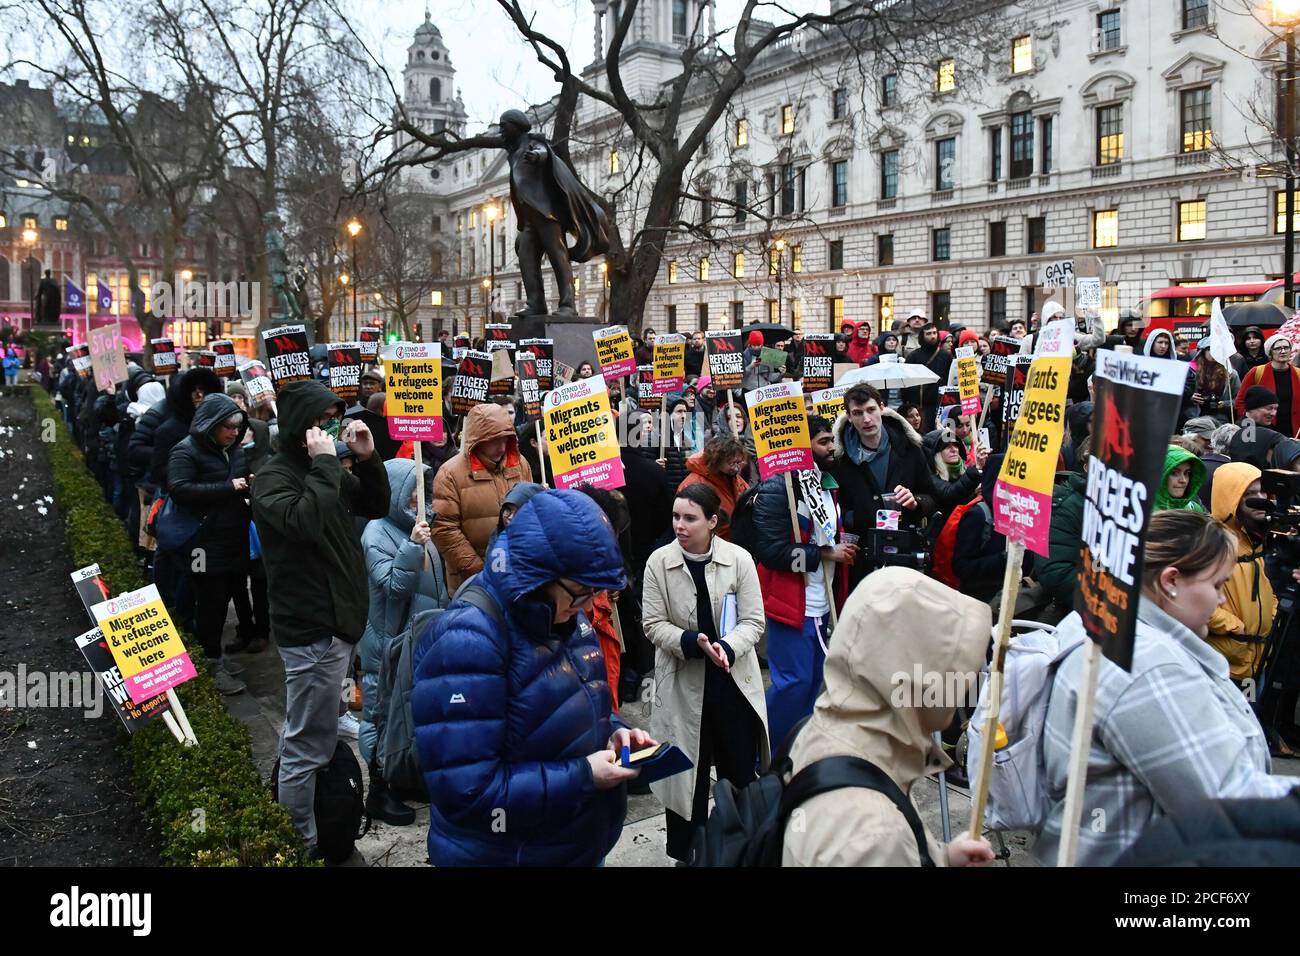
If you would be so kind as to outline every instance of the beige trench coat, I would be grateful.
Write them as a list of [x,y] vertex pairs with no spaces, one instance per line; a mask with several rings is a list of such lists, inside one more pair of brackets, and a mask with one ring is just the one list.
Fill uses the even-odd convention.
[[[703,659],[685,659],[681,646],[682,631],[697,629],[695,584],[680,545],[674,542],[655,551],[646,564],[643,593],[643,621],[645,633],[656,647],[655,680],[651,732],[656,740],[674,743],[696,763],[698,756],[706,667],[716,666]],[[715,622],[720,622],[724,595],[735,593],[737,608],[735,628],[721,637],[736,654],[730,675],[758,717],[762,728],[760,754],[764,770],[770,761],[764,686],[755,648],[766,624],[759,582],[752,558],[742,549],[715,536],[712,559],[704,571]],[[697,770],[693,769],[651,784],[651,790],[665,806],[690,820]]]

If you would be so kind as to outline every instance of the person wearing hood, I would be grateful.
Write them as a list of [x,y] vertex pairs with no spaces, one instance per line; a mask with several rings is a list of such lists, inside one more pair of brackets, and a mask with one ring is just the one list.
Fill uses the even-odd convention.
[[689,457],[686,464],[688,474],[675,490],[677,494],[687,488],[697,484],[709,485],[719,497],[721,518],[717,534],[724,540],[729,540],[731,520],[738,502],[749,487],[749,482],[742,476],[749,458],[745,445],[728,430],[711,438],[701,451]]
[[1153,511],[1184,509],[1205,511],[1197,495],[1205,480],[1205,466],[1196,455],[1184,448],[1170,444],[1167,450],[1161,484],[1154,503]]
[[[899,529],[918,537],[920,521],[936,510],[931,467],[926,462],[920,435],[894,411],[885,407],[880,392],[868,385],[855,385],[844,396],[845,412],[835,424],[835,463],[831,471],[840,487],[840,503],[847,531],[858,535],[862,549],[850,575],[850,585],[854,586],[874,568],[872,560],[877,510],[896,510],[900,512]],[[891,496],[893,503],[886,503],[885,495]]]
[[617,764],[621,748],[653,746],[655,742],[642,731],[628,731],[614,713],[597,634],[586,616],[599,592],[624,589],[623,558],[610,523],[597,504],[581,492],[570,490],[539,493],[524,505],[494,546],[471,588],[452,602],[420,639],[416,652],[411,704],[421,767],[430,799],[429,862],[436,866],[598,866],[619,839],[626,811],[626,782],[639,772]]
[[187,436],[196,408],[206,395],[224,392],[222,381],[211,368],[196,366],[182,374],[173,376],[167,390],[165,403],[156,404],[138,420],[128,445],[128,460],[132,473],[147,479],[154,487],[165,491],[167,469],[172,448]]
[[[391,492],[388,477],[365,422],[343,422],[345,403],[318,381],[285,384],[278,392],[279,449],[257,476],[251,501],[268,581],[271,623],[285,671],[285,717],[281,735],[278,797],[310,852],[317,852],[314,807],[316,773],[332,759],[338,738],[340,690],[356,645],[364,633],[370,606],[365,557],[353,519],[380,519],[390,514]],[[345,472],[336,454],[334,438],[339,437],[355,455],[351,472]]]
[[849,359],[860,366],[867,364],[877,353],[877,347],[872,340],[872,330],[869,322],[863,320],[857,327],[849,346]]
[[1243,331],[1240,341],[1240,349],[1229,358],[1240,379],[1244,378],[1248,371],[1258,366],[1269,363],[1269,358],[1264,349],[1265,340],[1262,330],[1257,326],[1248,326]]
[[487,547],[489,553],[523,506],[536,495],[547,490],[543,485],[532,482],[521,482],[513,487],[506,495],[501,506],[497,527],[492,534]]
[[230,603],[241,589],[246,596],[250,557],[249,540],[249,470],[241,443],[247,427],[247,415],[227,395],[216,393],[206,396],[195,411],[188,436],[173,447],[168,462],[168,491],[175,504],[203,522],[192,546],[201,551],[202,561],[190,565],[191,584],[195,605],[195,631],[221,694],[236,694],[246,689],[223,661],[221,637]]
[[1241,686],[1248,680],[1257,680],[1276,609],[1276,599],[1265,570],[1264,547],[1267,535],[1267,516],[1265,511],[1251,507],[1247,502],[1262,497],[1260,469],[1246,463],[1227,463],[1217,470],[1210,513],[1232,532],[1236,540],[1238,559],[1224,588],[1224,599],[1209,621],[1207,641],[1228,660],[1231,678]]
[[1241,383],[1236,372],[1215,360],[1207,343],[1198,352],[1196,361],[1195,390],[1191,397],[1192,403],[1196,406],[1195,415],[1212,419],[1218,424],[1228,424],[1234,420],[1233,403]]
[[741,789],[755,779],[755,769],[765,769],[770,759],[764,689],[756,648],[764,628],[764,601],[753,560],[747,552],[719,537],[720,509],[718,494],[706,484],[680,488],[672,506],[675,541],[658,549],[646,564],[643,597],[643,619],[646,635],[656,648],[654,698],[651,727],[656,738],[673,741],[693,762],[689,770],[650,784],[652,790],[666,808],[667,854],[677,860],[686,860],[695,830],[707,820],[711,768],[716,768],[718,778]]
[[246,388],[243,384],[235,382],[227,386],[227,393],[248,416],[249,429],[244,438],[243,447],[248,461],[250,474],[256,475],[264,463],[270,459],[272,453],[270,427],[267,423],[253,416],[253,410],[249,405]]
[[[810,719],[797,736],[790,754],[794,774],[826,758],[844,756],[867,760],[885,775],[907,801],[917,783],[952,766],[933,736],[951,723],[958,700],[934,706],[931,690],[914,682],[914,673],[947,687],[973,681],[984,663],[992,623],[989,607],[911,569],[887,568],[873,573],[849,596],[825,664],[825,683]],[[923,846],[893,799],[879,790],[860,786],[837,789],[806,800],[784,830],[783,867],[983,865],[995,858],[989,842],[962,833],[945,845],[925,831]],[[944,627],[933,627],[935,608],[944,608]],[[907,679],[900,688],[899,674]]]
[[874,345],[875,350],[873,354],[864,364],[869,365],[879,364],[883,355],[897,355],[899,340],[897,333],[890,331],[883,331],[876,338]]
[[1278,407],[1274,428],[1287,437],[1295,437],[1300,426],[1300,371],[1291,364],[1293,349],[1290,341],[1285,335],[1275,334],[1265,343],[1265,351],[1269,359],[1268,363],[1255,366],[1243,374],[1240,387],[1236,397],[1235,408],[1238,420],[1246,414],[1245,402],[1247,394],[1252,387],[1261,386],[1276,395]]
[[510,410],[503,406],[488,403],[474,406],[466,416],[463,450],[441,468],[434,482],[434,508],[433,539],[446,564],[448,586],[453,594],[465,579],[481,570],[489,539],[497,525],[503,500],[512,487],[522,481],[533,481],[534,476],[528,461],[521,456]]
[[[366,799],[370,815],[393,825],[404,826],[414,822],[415,812],[390,793],[378,762],[375,704],[381,698],[380,673],[391,644],[405,631],[412,618],[425,611],[445,608],[450,600],[440,557],[431,547],[430,513],[431,471],[426,465],[420,475],[411,459],[395,459],[384,463],[391,491],[388,516],[369,522],[361,536],[369,580],[369,615],[359,647],[362,695],[362,707],[358,735],[359,749],[370,770],[370,791]],[[417,515],[417,481],[425,482],[426,515]]]
[[942,427],[925,434],[922,444],[927,460],[932,463],[933,479],[936,506],[940,511],[948,512],[953,508],[970,500],[980,487],[981,466],[987,459],[987,450],[982,446],[976,446],[976,463],[966,464],[966,450],[961,440]]
[[1003,456],[995,455],[989,461],[978,486],[980,491],[976,505],[966,508],[959,519],[952,551],[951,564],[953,572],[960,584],[961,593],[988,603],[1001,591],[1007,557],[1006,537],[995,530],[992,512],[993,494]]
[[929,430],[933,429],[938,406],[938,391],[940,383],[947,383],[953,359],[951,352],[940,347],[939,329],[929,322],[922,328],[919,346],[907,356],[906,363],[923,365],[939,377],[933,384],[903,390],[904,397],[920,405],[922,409],[924,429]]

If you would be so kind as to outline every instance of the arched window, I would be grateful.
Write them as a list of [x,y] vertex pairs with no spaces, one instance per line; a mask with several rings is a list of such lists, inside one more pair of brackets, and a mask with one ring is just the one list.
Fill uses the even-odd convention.
[[434,78],[429,81],[430,100],[433,102],[441,102],[441,84],[439,78]]
[[0,255],[0,301],[9,301],[11,298],[11,288],[10,263],[8,259]]

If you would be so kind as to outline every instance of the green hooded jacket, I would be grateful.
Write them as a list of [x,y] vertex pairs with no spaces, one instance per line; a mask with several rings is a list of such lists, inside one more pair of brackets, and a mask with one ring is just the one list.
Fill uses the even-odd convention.
[[[1206,510],[1197,497],[1206,477],[1206,470],[1204,464],[1196,455],[1176,445],[1170,445],[1167,450],[1162,477],[1154,505],[1153,511],[1177,509],[1186,509],[1204,512]],[[1182,498],[1171,498],[1167,489],[1170,472],[1185,462],[1189,462],[1191,466],[1190,479],[1187,491]]]
[[354,517],[384,518],[389,512],[390,488],[385,466],[377,453],[366,460],[355,459],[351,475],[344,470],[335,454],[307,456],[305,434],[319,416],[334,406],[344,413],[344,402],[318,381],[304,381],[288,384],[278,392],[279,451],[255,476],[252,489],[252,513],[261,540],[274,638],[280,646],[304,646],[334,635],[354,645],[363,635],[369,609],[369,581]]

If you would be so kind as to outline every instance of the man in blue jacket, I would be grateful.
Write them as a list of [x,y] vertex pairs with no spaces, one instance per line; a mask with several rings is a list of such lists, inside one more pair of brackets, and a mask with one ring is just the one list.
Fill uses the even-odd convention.
[[611,712],[611,698],[596,631],[586,618],[598,591],[620,591],[625,585],[623,559],[608,520],[595,502],[576,490],[539,493],[524,505],[487,555],[485,565],[423,637],[416,652],[412,706],[421,763],[430,799],[429,861],[436,866],[486,865],[593,866],[602,860],[619,839],[626,808],[625,782],[638,774],[615,762],[622,746],[644,747],[654,743],[644,732],[627,730]]

